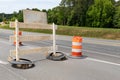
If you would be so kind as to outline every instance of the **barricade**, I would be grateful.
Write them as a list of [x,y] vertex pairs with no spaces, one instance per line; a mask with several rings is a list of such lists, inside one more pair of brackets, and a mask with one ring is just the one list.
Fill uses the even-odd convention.
[[82,37],[78,36],[74,36],[72,40],[72,51],[71,56],[76,57],[82,57]]
[[[20,58],[21,53],[22,54],[26,54],[31,53],[33,52],[38,53],[41,51],[46,53],[47,52],[48,54],[47,59],[58,61],[65,59],[66,59],[65,55],[64,54],[60,52],[56,52],[56,47],[57,49],[56,42],[56,38],[55,36],[56,32],[55,32],[57,28],[57,24],[56,26],[53,22],[53,25],[50,25],[43,22],[45,21],[40,21],[43,23],[38,23],[40,22],[36,23],[35,19],[34,21],[26,22],[25,23],[19,22],[17,20],[14,22],[12,22],[12,25],[15,25],[10,27],[15,27],[15,31],[16,35],[14,36],[10,36],[10,40],[11,42],[15,40],[16,44],[15,48],[16,46],[16,49],[15,50],[11,50],[10,53],[10,57],[8,58],[10,63],[14,66],[20,68],[21,67],[25,68],[29,68],[29,66],[35,65],[32,62],[32,61],[26,59]],[[24,41],[37,41],[39,40],[53,40],[53,46],[40,47],[36,48],[29,49],[25,50],[27,49],[20,49],[19,46],[19,41],[23,42]],[[31,35],[25,35],[19,36],[19,28],[24,28],[39,29],[52,29],[53,31],[53,35],[51,36]],[[34,13],[40,13],[38,12],[33,11],[31,12]],[[48,53],[49,51],[53,51],[52,53]],[[30,12],[32,11],[30,11],[28,11],[27,9],[27,13]],[[15,59],[13,58],[14,56],[15,58]],[[33,15],[32,18],[34,17]],[[20,67],[19,66],[20,64]]]

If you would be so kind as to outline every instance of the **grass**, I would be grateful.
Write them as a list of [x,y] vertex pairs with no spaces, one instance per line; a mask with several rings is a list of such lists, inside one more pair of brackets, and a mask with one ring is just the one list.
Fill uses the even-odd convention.
[[[87,37],[100,38],[109,39],[120,40],[120,29],[116,29],[102,28],[96,28],[82,27],[67,26],[63,26],[59,25],[57,30],[56,33],[60,35],[64,35],[77,36]],[[22,30],[32,32],[44,33],[48,33],[51,34],[52,32],[52,30],[45,30],[41,29],[43,30],[39,29],[19,29]],[[15,29],[13,28],[9,28],[7,24],[6,26],[0,26],[0,28],[9,29]]]
[[102,28],[96,28],[82,27],[74,27],[64,26],[60,26],[58,30],[58,34],[70,35],[74,36],[75,35],[87,37],[101,38],[108,39],[115,39],[120,40],[120,29],[116,29]]

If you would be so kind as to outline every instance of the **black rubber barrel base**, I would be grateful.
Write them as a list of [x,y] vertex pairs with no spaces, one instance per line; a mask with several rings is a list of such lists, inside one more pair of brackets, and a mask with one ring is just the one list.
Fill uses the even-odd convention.
[[61,52],[56,52],[55,56],[53,53],[54,52],[50,53],[47,57],[47,59],[55,61],[60,61],[67,60],[66,56]]
[[27,59],[20,58],[19,62],[18,60],[17,62],[16,59],[14,59],[10,62],[12,65],[12,67],[20,69],[27,69],[32,68],[36,65],[34,64],[33,63],[33,62]]

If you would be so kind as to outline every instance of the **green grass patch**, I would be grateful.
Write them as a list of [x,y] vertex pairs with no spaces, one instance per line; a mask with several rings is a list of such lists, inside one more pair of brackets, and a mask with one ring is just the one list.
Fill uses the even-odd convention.
[[120,40],[120,29],[116,29],[102,28],[96,28],[82,27],[77,27],[71,26],[73,27],[67,26],[59,26],[58,31],[57,33],[60,34],[66,35],[70,35],[74,36],[74,35],[86,37],[102,38],[109,39],[116,39]]
[[13,30],[15,28],[9,28],[9,25],[7,24],[4,26],[0,25],[0,28],[5,29],[12,29]]
[[[120,40],[120,29],[116,29],[102,28],[95,28],[85,27],[81,27],[67,26],[61,26],[59,25],[57,30],[56,33],[60,35],[66,35],[75,36],[90,37],[98,38],[111,39]],[[20,30],[32,32],[45,33],[51,34],[52,32],[52,30],[48,30],[38,29],[20,29]],[[15,29],[13,28],[9,28],[8,25],[6,26],[0,26],[0,28],[9,29]]]

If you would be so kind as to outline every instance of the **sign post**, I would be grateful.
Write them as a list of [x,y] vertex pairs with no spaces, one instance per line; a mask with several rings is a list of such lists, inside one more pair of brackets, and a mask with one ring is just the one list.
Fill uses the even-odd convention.
[[[48,55],[47,59],[53,60],[55,61],[59,61],[64,60],[66,59],[65,55],[61,52],[56,52],[57,49],[55,48],[57,47],[56,44],[56,31],[57,27],[54,23],[51,25],[47,24],[47,18],[46,13],[34,11],[24,10],[24,22],[18,22],[18,20],[15,20],[15,22],[12,22],[10,26],[11,27],[15,27],[15,29],[16,35],[14,36],[10,36],[10,41],[13,41],[15,38],[16,44],[16,49],[11,51],[10,53],[10,57],[15,54],[15,59],[11,58],[14,59],[10,61],[14,67],[19,68],[26,69],[31,67],[34,66],[33,62],[27,59],[24,59],[19,57],[20,55],[21,54],[33,53],[31,52],[36,53],[41,51],[46,52],[47,50],[47,54],[49,50],[50,51],[54,51],[53,52],[49,54]],[[53,41],[53,46],[42,47],[30,49],[23,49],[19,48],[19,41],[31,41],[46,40],[50,40],[52,39]],[[38,35],[40,36],[35,35],[31,35],[19,36],[19,28],[23,28],[36,29],[51,29],[53,31],[53,35],[51,36],[44,36]]]
[[15,20],[15,24],[16,28],[15,27],[16,31],[16,36],[15,34],[16,40],[16,61],[19,61],[19,55],[18,57],[19,51],[19,36],[18,35],[19,29],[17,24],[18,20]]
[[56,34],[55,28],[55,24],[53,22],[53,54],[56,55],[56,38],[55,34]]

